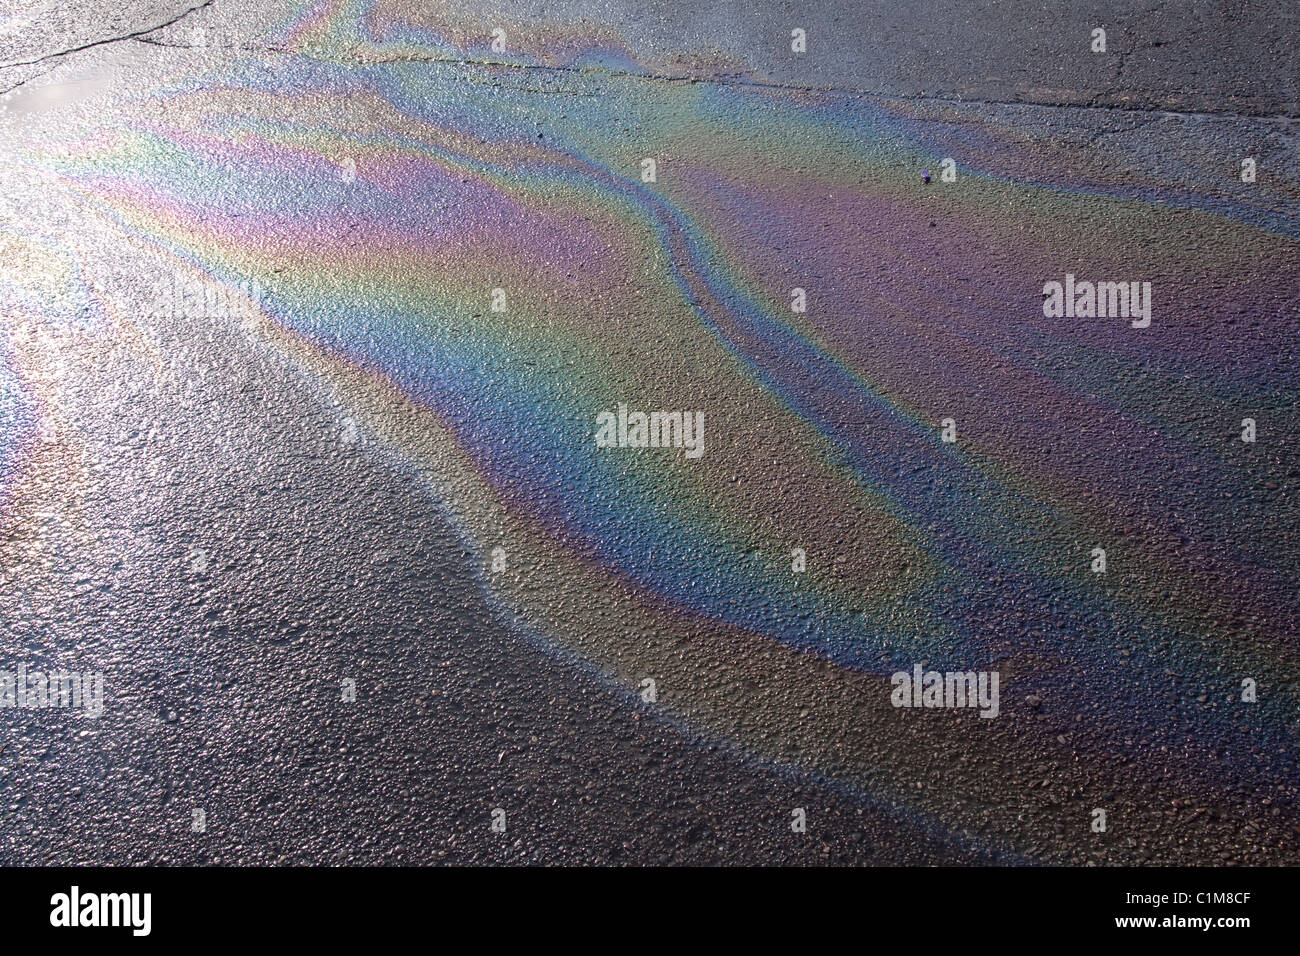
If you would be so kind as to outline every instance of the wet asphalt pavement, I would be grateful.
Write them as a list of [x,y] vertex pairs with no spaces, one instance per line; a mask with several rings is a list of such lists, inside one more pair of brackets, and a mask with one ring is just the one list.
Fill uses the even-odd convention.
[[[373,460],[362,437],[340,444],[340,426],[296,369],[255,350],[241,334],[213,335],[193,325],[169,328],[157,345],[172,359],[167,379],[126,355],[87,357],[65,370],[78,383],[67,412],[81,434],[98,436],[81,454],[88,472],[113,478],[58,498],[43,516],[47,587],[21,588],[9,631],[27,655],[99,661],[110,678],[108,714],[93,723],[76,716],[7,730],[5,788],[9,861],[28,863],[389,863],[926,861],[939,854],[957,861],[976,858],[950,841],[897,825],[796,777],[748,765],[720,746],[694,739],[578,667],[567,666],[507,632],[464,569],[471,561],[417,478]],[[821,821],[815,842],[786,836],[789,807],[813,806]],[[508,808],[511,838],[505,841],[482,825],[496,806]],[[60,505],[75,509],[94,536],[63,534]],[[341,701],[340,675],[351,675],[359,688],[355,705]],[[194,808],[206,812],[206,833],[191,833]]]
[[[329,22],[331,4],[144,1],[105,14],[89,4],[1,11],[5,333],[0,363],[0,664],[96,669],[105,675],[105,714],[0,709],[0,864],[661,863],[665,864],[1292,863],[1299,861],[1295,439],[1299,186],[1294,170],[1299,22],[1293,3],[1104,4],[943,2],[798,4],[512,3],[486,17],[471,5],[372,5],[364,27]],[[1068,268],[1090,195],[1121,225],[1088,247],[1096,272],[1210,276],[1187,314],[1242,312],[1220,347],[1193,330],[1142,353],[1033,337],[1024,380],[996,328]],[[573,432],[623,397],[706,411],[721,462],[719,473],[628,471],[607,486],[598,467],[516,435],[532,408],[574,399]],[[865,381],[919,422],[939,419],[906,385],[913,361],[937,370],[921,391],[951,405],[976,391],[981,409],[1057,407],[1086,421],[1079,446],[999,434],[974,453],[979,479],[899,438],[884,470],[869,443],[894,421],[820,403]],[[833,321],[785,340],[740,304],[790,259],[809,288],[843,283],[859,312],[945,316],[954,336],[862,340]],[[1005,695],[999,720],[889,708],[887,676],[915,661],[998,661]],[[1177,452],[1103,439],[1097,455],[1153,477],[1122,514],[1068,519],[1096,434],[1125,435],[1120,416],[1182,443]],[[1105,529],[1140,539],[1152,577],[1118,578],[1100,611],[1070,583],[1022,592],[1022,582],[1065,578],[1062,540],[1088,551]],[[917,182],[914,155],[933,144],[932,166],[956,144],[984,158],[972,205],[877,191],[879,168]],[[159,284],[178,269],[230,288],[251,275],[264,291],[254,308],[151,315]],[[696,123],[725,130],[661,157],[668,198],[584,188]],[[784,570],[792,530],[837,556],[808,604],[754,570],[762,538]],[[908,483],[913,462],[928,495],[989,502],[991,518],[945,538]],[[769,112],[808,126],[770,146],[778,172],[750,198],[741,184]],[[601,404],[594,381],[658,340],[685,345]],[[588,517],[651,486],[671,535]],[[561,174],[516,210],[506,155],[521,156],[523,191],[556,140]],[[1228,531],[1206,516],[1204,564],[1185,504],[1211,494],[1242,523]],[[529,315],[512,332],[499,332],[486,293],[499,282]],[[1256,460],[1231,443],[1247,411],[1272,429]],[[858,122],[875,124],[868,173],[840,142]],[[763,519],[744,518],[756,475],[779,490]],[[1256,711],[1231,710],[1247,672],[1271,693]],[[1260,192],[1243,192],[1237,164],[1249,152],[1266,171]],[[427,161],[441,165],[423,206],[404,193]],[[848,222],[866,229],[859,263],[840,262]],[[805,61],[786,54],[792,22],[819,45]],[[388,198],[336,205],[354,176]],[[966,609],[945,602],[969,575],[983,583]],[[670,567],[676,542],[698,561],[685,584]],[[1256,610],[1213,595],[1250,586],[1263,596]],[[1104,23],[1113,57],[1086,53],[1090,30]],[[674,323],[693,308],[707,316],[700,342]],[[951,318],[987,292],[989,322]],[[509,547],[508,584],[493,577],[491,546]],[[1193,460],[1208,478],[1191,492],[1176,482]],[[202,138],[214,128],[231,152],[214,161]],[[1250,634],[1227,650],[1195,643],[1216,635]],[[1111,834],[1088,828],[1095,806],[1109,808]],[[488,46],[498,21],[518,54]],[[283,154],[238,154],[251,138]],[[786,278],[770,281],[785,319]],[[734,384],[731,361],[758,371]]]

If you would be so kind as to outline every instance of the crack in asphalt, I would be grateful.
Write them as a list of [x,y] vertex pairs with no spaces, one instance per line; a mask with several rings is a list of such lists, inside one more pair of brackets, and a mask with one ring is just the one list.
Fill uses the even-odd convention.
[[4,96],[13,91],[38,78],[48,75],[53,69],[39,72],[10,86],[0,90],[0,96]]
[[216,0],[204,0],[200,3],[187,9],[171,19],[157,25],[122,35],[100,39],[28,60],[17,61],[0,65],[0,69],[31,65],[76,53],[89,49],[126,40],[132,40],[168,27],[187,17],[191,14],[212,5]]
[[[801,93],[822,93],[882,100],[1047,109],[1085,109],[1112,113],[1146,113],[1167,116],[1294,124],[1300,117],[1284,113],[1242,113],[1230,110],[1179,110],[1157,105],[1096,103],[1096,96],[1132,91],[1108,90],[1093,97],[1089,103],[1038,102],[1030,100],[965,97],[959,95],[910,94],[835,85],[803,85],[735,76],[708,76],[522,63],[413,54],[383,56],[341,56],[331,61],[329,58],[317,57],[326,61],[368,66],[403,62],[487,67],[548,73],[634,78],[668,83],[715,84],[724,87],[775,89]],[[266,45],[263,52],[311,57],[311,52]]]
[[[1181,110],[1155,105],[1130,104],[1120,105],[1094,102],[1075,103],[972,97],[953,95],[910,94],[830,85],[804,85],[724,75],[708,76],[615,70],[604,68],[524,64],[485,59],[471,59],[405,54],[382,57],[342,57],[324,61],[370,65],[405,62],[500,68],[513,70],[629,78],[671,83],[707,84],[727,87],[772,89],[803,93],[822,93],[867,99],[964,105],[1019,107],[1043,109],[1093,110],[1112,113],[1151,114],[1155,116],[1294,124],[1300,117],[1288,114],[1242,113],[1229,110]],[[310,57],[311,53],[267,45],[263,52]],[[1115,91],[1108,90],[1098,95],[1108,95]]]
[[[1300,117],[1289,113],[1246,113],[1230,110],[1182,110],[1149,103],[1112,104],[1097,102],[1098,97],[1133,91],[1118,90],[1113,87],[1095,94],[1086,102],[1054,102],[962,96],[958,94],[903,93],[832,85],[804,85],[730,75],[707,76],[609,69],[605,68],[525,64],[498,60],[412,54],[384,56],[362,56],[343,54],[335,58],[314,55],[312,50],[295,50],[273,45],[231,44],[220,48],[267,54],[296,55],[331,62],[364,66],[398,63],[428,63],[546,73],[641,79],[653,82],[707,84],[725,87],[783,90],[801,93],[821,93],[856,98],[915,103],[1044,109],[1088,110],[1117,114],[1144,114],[1184,118],[1273,123],[1288,126],[1295,124]],[[216,0],[204,0],[162,24],[122,35],[98,40],[33,59],[0,65],[0,69],[35,64],[108,44],[129,40],[152,46],[174,49],[191,49],[195,47],[150,39],[149,35],[171,26],[195,12],[212,5]],[[30,77],[0,92],[7,93],[38,77]],[[1121,73],[1125,53],[1119,53]]]

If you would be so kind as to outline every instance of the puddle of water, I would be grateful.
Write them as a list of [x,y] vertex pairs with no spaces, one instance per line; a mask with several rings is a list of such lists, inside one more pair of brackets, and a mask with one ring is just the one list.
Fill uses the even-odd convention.
[[208,68],[223,56],[222,50],[210,48],[173,48],[126,40],[72,54],[58,62],[48,74],[36,78],[0,97],[0,124],[27,123],[39,116],[55,113],[65,113],[71,109],[88,110],[100,105],[110,107],[120,104],[124,94],[133,95],[163,85],[169,76],[181,71],[191,72]]

